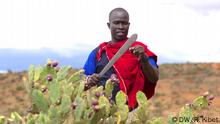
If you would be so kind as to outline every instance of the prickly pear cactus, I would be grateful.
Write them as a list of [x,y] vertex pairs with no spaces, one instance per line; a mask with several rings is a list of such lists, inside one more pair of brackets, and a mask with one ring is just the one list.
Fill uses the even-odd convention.
[[[196,124],[196,119],[199,115],[199,113],[198,112],[203,109],[207,109],[211,104],[213,99],[214,99],[214,96],[209,94],[209,92],[205,92],[202,96],[200,96],[195,99],[194,99],[192,103],[188,103],[180,109],[179,113],[176,116],[170,115],[168,119],[168,124],[191,124],[195,122]],[[184,121],[179,121],[177,120],[179,119],[184,119]],[[172,120],[173,118],[178,119],[174,121]]]
[[[22,118],[17,112],[12,113],[10,117],[0,116],[0,124],[7,124],[11,122],[21,124],[126,124],[162,124],[163,122],[161,118],[149,118],[150,113],[148,109],[149,104],[146,97],[144,93],[140,91],[136,93],[136,98],[138,103],[138,107],[134,111],[129,112],[129,108],[127,104],[127,97],[125,93],[121,91],[118,92],[116,96],[115,101],[116,102],[112,101],[112,92],[115,84],[120,83],[115,74],[106,82],[105,87],[101,86],[94,86],[86,89],[86,77],[83,70],[73,71],[73,69],[69,66],[60,67],[58,62],[48,59],[47,64],[43,66],[39,66],[35,67],[32,65],[29,67],[28,80],[24,80],[24,84],[32,102],[32,104],[28,114]],[[210,100],[214,100],[213,96],[208,98],[207,92],[204,96],[199,97],[193,101],[192,105],[187,105],[183,107],[178,115],[181,116],[193,117],[194,111],[198,109],[202,109],[206,107],[210,104]],[[176,124],[171,121],[170,120],[169,123]]]

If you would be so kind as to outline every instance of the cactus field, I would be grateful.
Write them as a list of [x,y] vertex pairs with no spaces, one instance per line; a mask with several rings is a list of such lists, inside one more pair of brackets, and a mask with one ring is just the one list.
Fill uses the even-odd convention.
[[[62,66],[56,61],[49,61],[45,65],[39,66],[30,65],[30,66],[28,71],[12,73],[0,74],[0,124],[12,123],[43,124],[126,124],[167,124],[214,123],[220,123],[220,101],[219,97],[220,93],[220,89],[219,85],[220,79],[220,64],[216,63],[202,63],[194,64],[190,63],[182,64],[164,64],[159,66],[160,72],[160,79],[158,82],[155,94],[149,101],[142,92],[138,92],[136,96],[139,106],[134,111],[130,112],[126,102],[126,95],[122,92],[118,92],[115,103],[110,100],[113,86],[117,82],[112,78],[107,81],[105,87],[93,87],[89,89],[85,89],[86,81],[86,77],[83,73],[83,70],[75,70],[70,66]],[[208,121],[204,120],[199,122],[197,117],[206,117],[214,120]],[[181,121],[182,117],[186,117],[190,119],[194,119],[194,122]]]

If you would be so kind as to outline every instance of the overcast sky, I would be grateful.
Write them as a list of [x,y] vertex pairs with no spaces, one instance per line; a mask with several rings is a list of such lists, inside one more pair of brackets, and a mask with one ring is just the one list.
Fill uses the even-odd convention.
[[186,60],[192,62],[220,62],[220,0],[0,0],[0,48],[32,49],[51,48],[61,54],[68,55],[77,54],[77,51],[84,50],[91,50],[101,42],[110,40],[110,32],[107,26],[108,15],[111,10],[116,7],[122,7],[128,10],[130,17],[130,27],[129,36],[134,33],[138,33],[138,40],[148,45],[151,50],[157,54],[178,60]]

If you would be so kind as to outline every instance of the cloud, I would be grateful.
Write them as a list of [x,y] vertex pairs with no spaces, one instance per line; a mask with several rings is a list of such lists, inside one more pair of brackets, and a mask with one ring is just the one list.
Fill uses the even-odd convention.
[[203,14],[204,15],[208,15],[213,11],[220,11],[220,1],[218,0],[181,0],[182,3],[189,8],[194,10],[198,12]]
[[11,1],[0,1],[0,13],[1,17],[0,24],[0,48],[10,48],[34,50],[44,48],[50,48],[59,55],[63,55],[67,57],[76,56],[81,52],[88,53],[102,42],[110,40],[111,35],[106,24],[108,20],[108,12],[115,7],[123,7],[129,11],[131,22],[129,36],[134,33],[138,33],[138,40],[148,45],[150,49],[157,54],[165,56],[174,60],[185,60],[189,59],[196,60],[214,60],[209,56],[220,54],[219,52],[214,52],[219,49],[218,44],[220,40],[219,33],[220,35],[220,0],[141,0],[137,1],[129,0],[123,1],[125,0],[73,0],[68,0],[64,1],[60,0],[52,1],[39,0],[38,2],[31,0],[27,2],[26,0],[16,1],[9,0]]
[[163,56],[170,59],[175,60],[199,62],[209,62],[214,61],[212,62],[220,61],[217,57],[220,54],[218,45],[220,40],[219,34],[220,32],[220,11],[210,11],[209,16],[204,16],[203,14],[199,13],[191,8],[187,7],[183,4],[176,2],[177,3],[159,5],[154,8],[153,7],[149,9],[152,14],[146,16],[141,23],[142,24],[146,23],[141,28],[145,30],[145,32],[141,32],[139,36],[145,36],[145,40],[143,40],[144,43],[149,45],[150,49],[159,55]]

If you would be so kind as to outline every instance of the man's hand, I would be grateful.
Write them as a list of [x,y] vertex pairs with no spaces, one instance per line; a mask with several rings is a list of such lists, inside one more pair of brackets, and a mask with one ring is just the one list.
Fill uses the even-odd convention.
[[144,59],[148,58],[148,57],[145,52],[143,47],[141,45],[137,45],[133,47],[130,47],[129,49],[131,52],[132,53],[137,56],[139,60],[143,60],[147,61]]
[[86,90],[96,85],[97,85],[97,84],[100,80],[100,78],[98,74],[95,73],[87,77],[87,81],[85,85],[85,90]]

